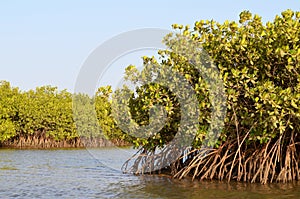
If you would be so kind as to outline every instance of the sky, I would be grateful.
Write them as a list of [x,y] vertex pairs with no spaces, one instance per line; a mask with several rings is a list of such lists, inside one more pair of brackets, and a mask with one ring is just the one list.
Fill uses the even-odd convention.
[[[175,23],[193,25],[195,21],[203,19],[213,19],[220,22],[227,20],[238,20],[240,11],[246,10],[262,16],[264,22],[273,20],[275,16],[288,8],[299,11],[300,5],[299,0],[273,1],[251,0],[247,1],[227,0],[212,0],[208,1],[196,0],[150,0],[141,1],[129,0],[124,1],[118,0],[103,1],[99,0],[25,0],[0,0],[0,80],[7,80],[15,87],[25,90],[33,89],[38,86],[48,85],[57,86],[60,90],[64,89],[73,92],[77,78],[84,63],[91,53],[100,45],[119,34],[129,31],[144,28],[158,28],[171,30],[171,25]],[[140,63],[140,58],[143,54],[150,55],[156,52],[147,50],[125,55],[111,65],[112,71],[107,71],[104,83],[119,82],[125,66],[131,63],[135,64]]]

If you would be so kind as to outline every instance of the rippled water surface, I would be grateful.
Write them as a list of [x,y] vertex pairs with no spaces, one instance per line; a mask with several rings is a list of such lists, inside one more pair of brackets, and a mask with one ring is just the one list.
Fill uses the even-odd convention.
[[101,149],[87,150],[83,149],[79,150],[0,150],[0,198],[73,198],[165,198],[250,198],[300,198],[300,184],[277,184],[267,185],[238,183],[210,182],[204,182],[185,180],[174,180],[167,177],[141,176],[136,176],[124,174],[117,168],[121,165],[124,160],[122,158],[118,159],[119,149],[109,148]]

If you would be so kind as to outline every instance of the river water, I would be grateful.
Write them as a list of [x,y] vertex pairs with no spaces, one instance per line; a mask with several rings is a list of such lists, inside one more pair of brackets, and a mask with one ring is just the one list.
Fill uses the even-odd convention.
[[128,174],[123,174],[118,167],[123,163],[124,159],[118,157],[121,153],[119,149],[113,148],[104,148],[89,150],[84,149],[70,150],[12,150],[6,149],[0,150],[0,198],[45,198],[49,199],[54,198],[70,198],[74,199],[79,198],[200,198],[247,198],[251,199],[258,198],[300,198],[300,184],[277,184],[267,185],[240,183],[229,183],[212,181],[204,182],[185,180],[175,180],[167,177],[149,176],[136,176]]

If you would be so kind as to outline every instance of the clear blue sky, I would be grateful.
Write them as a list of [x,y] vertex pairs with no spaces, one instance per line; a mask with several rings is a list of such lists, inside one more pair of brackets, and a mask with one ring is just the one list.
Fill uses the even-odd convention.
[[272,20],[276,14],[280,14],[284,10],[290,8],[294,10],[299,10],[300,4],[299,0],[273,1],[250,0],[246,1],[222,0],[184,0],[179,1],[173,0],[149,0],[145,1],[121,0],[98,1],[94,0],[53,0],[49,1],[31,0],[0,0],[0,80],[7,80],[13,85],[25,90],[32,89],[37,86],[50,85],[57,86],[61,89],[66,89],[73,91],[75,82],[81,66],[90,53],[100,44],[110,38],[120,33],[140,28],[151,27],[169,29],[173,23],[193,25],[195,21],[202,19],[214,19],[221,22],[227,19],[236,21],[241,10],[248,10],[262,16],[264,21]]

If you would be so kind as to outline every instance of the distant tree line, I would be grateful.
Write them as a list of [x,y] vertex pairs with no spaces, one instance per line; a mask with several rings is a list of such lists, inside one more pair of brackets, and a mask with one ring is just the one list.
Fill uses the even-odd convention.
[[[91,97],[83,94],[72,94],[65,90],[59,91],[56,87],[48,86],[38,87],[34,90],[22,91],[15,87],[12,87],[8,81],[0,81],[0,143],[9,147],[37,147],[41,148],[56,147],[74,147],[107,145],[109,143],[98,143],[109,139],[117,141],[125,139],[123,133],[118,129],[110,115],[110,111],[109,94],[111,91],[110,87],[100,87],[95,96]],[[73,100],[81,101],[81,108],[73,109]],[[91,128],[89,121],[95,119],[99,128]],[[84,118],[86,122],[79,123],[75,123],[76,114],[82,122]],[[90,111],[96,111],[97,118],[90,114]],[[86,110],[91,107],[95,110]],[[78,132],[78,128],[83,131]]]

